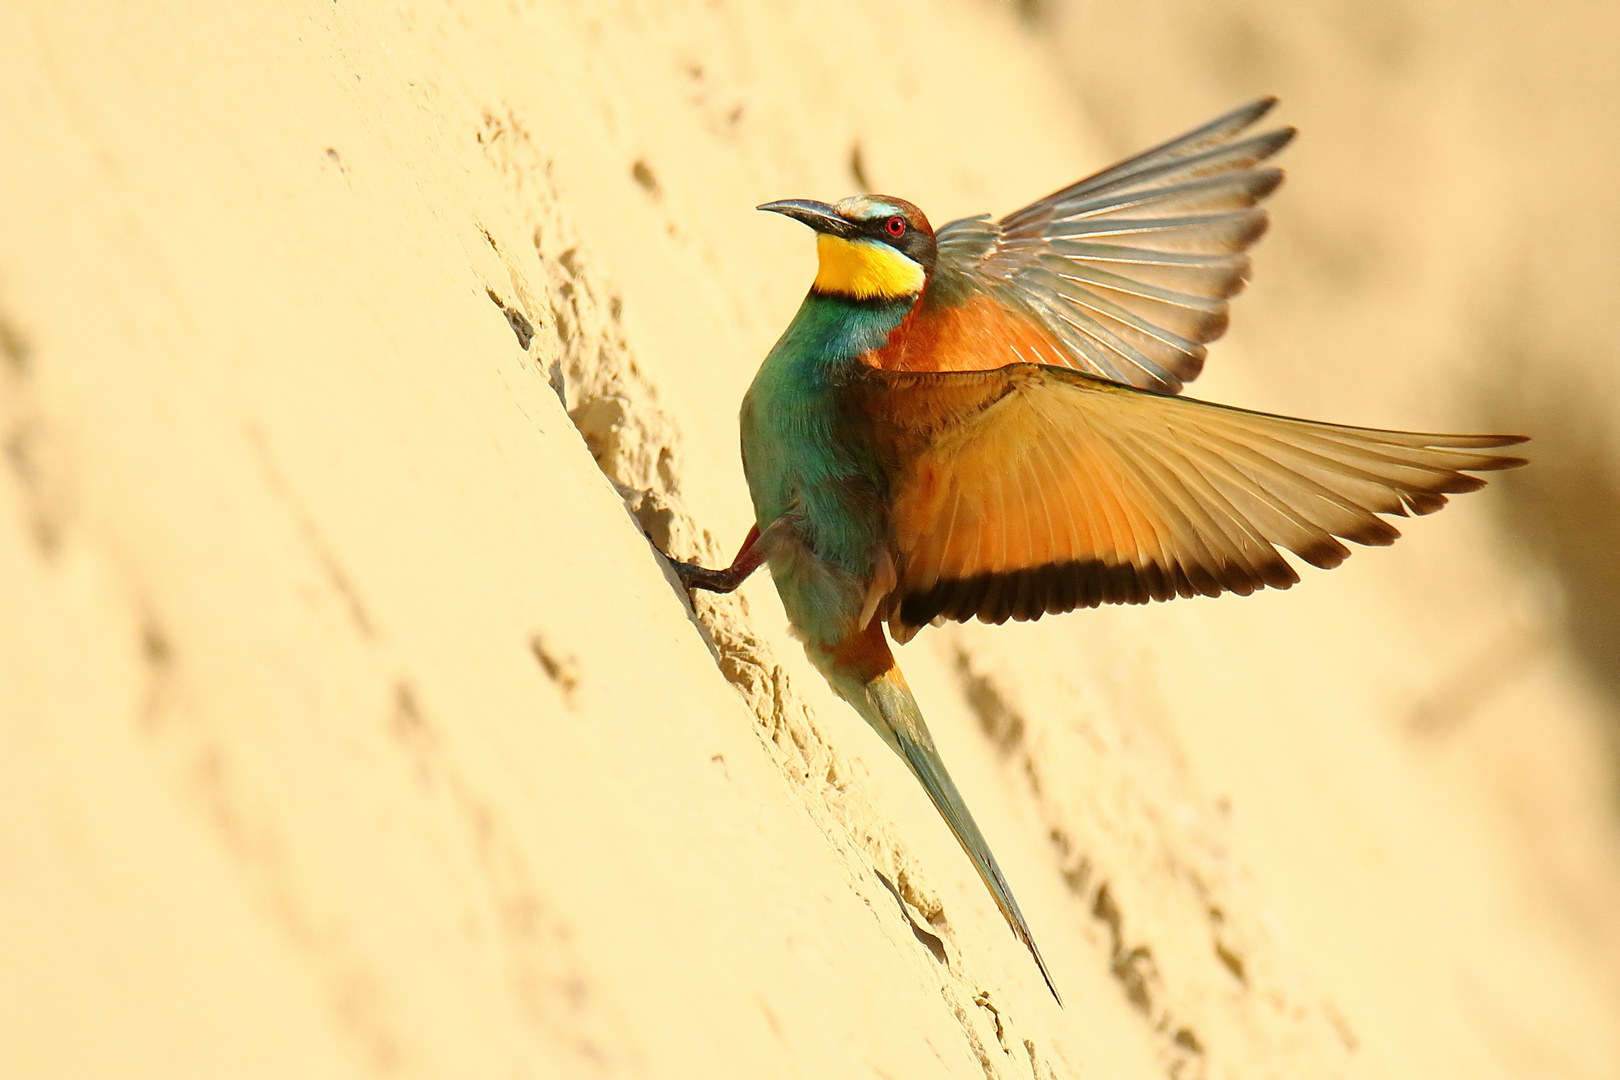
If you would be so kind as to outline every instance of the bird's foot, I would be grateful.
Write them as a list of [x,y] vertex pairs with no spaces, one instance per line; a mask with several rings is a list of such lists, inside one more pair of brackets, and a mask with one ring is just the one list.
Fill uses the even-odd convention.
[[752,528],[731,565],[723,570],[710,569],[697,564],[676,560],[665,554],[685,590],[701,590],[722,593],[732,593],[761,563],[765,554],[758,543],[759,531],[757,527]]
[[731,567],[718,570],[705,567],[695,563],[683,562],[671,559],[671,564],[683,588],[689,591],[700,590],[722,593],[728,593],[735,590],[741,582],[742,576],[733,573]]

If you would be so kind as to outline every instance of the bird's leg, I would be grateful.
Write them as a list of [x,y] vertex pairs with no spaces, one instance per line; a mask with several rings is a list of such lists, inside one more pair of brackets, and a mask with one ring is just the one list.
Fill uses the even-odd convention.
[[731,593],[753,572],[757,569],[764,559],[764,548],[759,542],[760,532],[757,524],[752,527],[730,566],[721,570],[710,569],[700,565],[669,559],[683,587],[689,590],[698,589],[721,593]]

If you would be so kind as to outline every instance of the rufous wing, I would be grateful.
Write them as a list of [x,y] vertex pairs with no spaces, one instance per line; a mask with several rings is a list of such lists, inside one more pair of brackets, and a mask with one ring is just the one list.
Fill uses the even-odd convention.
[[1001,623],[1092,606],[1290,587],[1299,577],[1279,548],[1321,568],[1337,566],[1350,552],[1338,538],[1371,545],[1389,545],[1400,533],[1380,515],[1428,514],[1444,505],[1447,494],[1476,490],[1485,482],[1470,473],[1514,467],[1524,460],[1489,451],[1522,441],[1518,436],[1417,434],[1314,423],[1138,390],[1065,368],[1017,364],[989,372],[903,373],[864,368],[848,386],[852,407],[868,418],[874,448],[889,474],[896,584],[877,609],[900,642],[935,618]]
[[1274,99],[1263,99],[1048,196],[993,223],[986,215],[947,223],[936,233],[937,263],[924,295],[887,345],[868,358],[871,365],[890,370],[987,370],[1018,362],[1069,367],[1128,385],[1174,393],[1203,367],[1206,344],[1226,329],[1228,299],[1243,288],[1251,267],[1245,250],[1266,230],[1266,213],[1256,205],[1281,183],[1282,171],[1259,165],[1283,148],[1295,133],[1289,127],[1242,139],[1237,137],[1273,107]]

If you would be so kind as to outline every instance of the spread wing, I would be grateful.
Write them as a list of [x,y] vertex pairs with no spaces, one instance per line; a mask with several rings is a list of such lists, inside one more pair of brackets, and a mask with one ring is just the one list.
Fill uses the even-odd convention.
[[948,223],[937,232],[937,264],[927,290],[908,322],[870,362],[888,370],[983,370],[1023,362],[1070,367],[1129,385],[1175,393],[1203,367],[1205,343],[1222,335],[1228,323],[1227,300],[1243,288],[1251,266],[1245,250],[1265,232],[1267,216],[1257,204],[1283,180],[1281,169],[1257,167],[1291,141],[1292,127],[1238,140],[1276,101],[1268,98],[1233,111],[1187,134],[1064,188],[994,223],[984,215]]
[[876,606],[900,642],[937,617],[998,623],[1093,606],[1288,587],[1299,579],[1279,547],[1318,567],[1336,567],[1350,552],[1337,538],[1386,546],[1400,534],[1378,514],[1432,513],[1446,503],[1446,494],[1476,490],[1485,482],[1467,473],[1513,467],[1524,461],[1487,451],[1524,440],[1517,436],[1433,435],[1364,429],[1284,418],[1133,389],[1067,369],[1015,364],[988,372],[906,373],[864,369],[848,387],[869,420],[879,460],[888,462],[896,585]]

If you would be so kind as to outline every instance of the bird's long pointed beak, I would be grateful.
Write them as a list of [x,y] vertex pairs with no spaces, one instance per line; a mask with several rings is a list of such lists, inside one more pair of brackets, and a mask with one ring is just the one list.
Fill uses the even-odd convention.
[[854,230],[853,224],[841,217],[831,205],[811,200],[787,199],[762,204],[755,209],[784,214],[807,225],[816,231],[847,238]]

